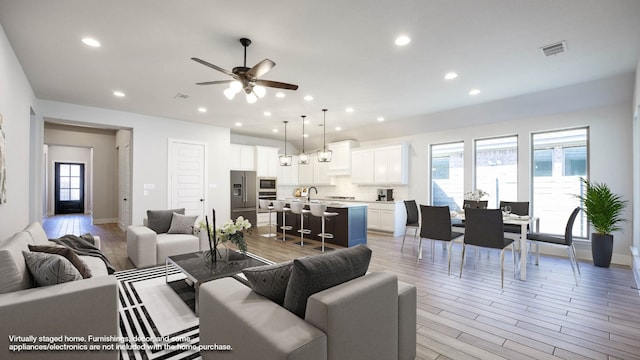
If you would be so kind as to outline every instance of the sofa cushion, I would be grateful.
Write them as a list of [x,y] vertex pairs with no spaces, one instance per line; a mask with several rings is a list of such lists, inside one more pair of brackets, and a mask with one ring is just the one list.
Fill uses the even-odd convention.
[[22,251],[28,251],[28,246],[31,242],[31,237],[27,232],[22,231],[17,233],[12,237],[2,243],[2,247],[0,250],[0,294],[12,292],[27,289],[33,287],[33,280],[26,266]]
[[78,270],[72,265],[70,261],[60,255],[38,252],[30,252],[24,251],[23,254],[28,268],[35,281],[37,286],[45,286],[58,284],[82,279],[82,277]]
[[42,226],[39,222],[33,222],[26,227],[23,231],[25,231],[30,234],[34,245],[47,245],[48,241],[48,237],[45,232]]
[[92,278],[101,276],[105,276],[109,275],[107,268],[104,262],[101,258],[93,256],[79,256],[80,260],[82,260],[90,271]]
[[243,273],[246,277],[253,291],[271,300],[280,305],[283,305],[286,291],[293,266],[293,261],[288,261],[283,263],[259,266],[248,268],[243,270]]
[[79,271],[83,278],[87,278],[91,277],[91,271],[86,265],[76,254],[72,249],[64,247],[52,246],[40,246],[28,245],[30,252],[40,252],[52,254],[56,254],[64,257],[71,262],[74,267]]
[[285,295],[283,307],[302,318],[305,316],[307,301],[308,297],[315,293],[364,275],[367,271],[371,255],[371,250],[362,244],[354,247],[294,260],[293,267]]
[[194,234],[194,228],[195,222],[198,217],[196,214],[192,216],[179,214],[174,212],[172,216],[170,227],[166,233],[173,234]]
[[147,226],[158,234],[165,233],[169,230],[174,212],[180,214],[185,214],[185,207],[180,209],[158,210],[147,210]]

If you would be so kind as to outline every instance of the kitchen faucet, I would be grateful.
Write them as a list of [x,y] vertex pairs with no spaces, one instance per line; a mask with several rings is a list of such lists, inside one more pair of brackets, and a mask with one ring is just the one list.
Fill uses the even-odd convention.
[[312,189],[315,190],[316,195],[318,192],[317,188],[314,186],[312,186],[308,188],[307,197],[307,202],[310,202],[311,198],[311,191]]

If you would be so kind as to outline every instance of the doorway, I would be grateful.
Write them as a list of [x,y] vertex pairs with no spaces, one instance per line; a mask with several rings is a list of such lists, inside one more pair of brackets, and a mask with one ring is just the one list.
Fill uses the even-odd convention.
[[85,194],[84,187],[84,164],[78,163],[73,163],[55,162],[55,174],[54,187],[55,195],[55,214],[84,213],[84,200]]

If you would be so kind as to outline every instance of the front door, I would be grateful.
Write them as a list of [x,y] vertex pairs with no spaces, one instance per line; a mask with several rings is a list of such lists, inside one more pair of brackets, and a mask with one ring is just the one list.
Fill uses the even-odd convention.
[[84,213],[84,164],[74,163],[69,163],[55,162],[55,214]]

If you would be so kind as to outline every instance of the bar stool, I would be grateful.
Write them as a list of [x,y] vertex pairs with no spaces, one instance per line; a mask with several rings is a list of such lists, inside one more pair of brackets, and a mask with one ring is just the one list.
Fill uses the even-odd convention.
[[304,246],[304,234],[309,235],[312,231],[309,229],[304,229],[304,216],[310,213],[310,210],[304,209],[304,203],[300,201],[294,201],[290,203],[290,208],[293,214],[300,214],[300,229],[297,231],[300,233],[301,241],[299,244],[300,246]]
[[[333,234],[325,232],[325,222],[326,218],[338,215],[338,213],[330,212],[326,212],[326,205],[313,203],[310,206],[310,211],[313,216],[320,217],[322,218],[322,227],[321,233],[317,235],[322,239],[322,246],[314,249],[320,250],[323,252],[325,251],[325,239],[331,239],[334,237]],[[328,250],[335,250],[332,248],[326,248]]]
[[287,207],[285,207],[285,202],[282,200],[275,200],[277,201],[273,201],[273,206],[275,211],[280,212],[282,212],[282,216],[283,226],[280,227],[283,233],[282,242],[286,241],[286,231],[288,230],[292,230],[292,226],[287,226],[286,223],[286,212],[290,211],[291,209]]
[[269,233],[261,235],[264,237],[273,237],[277,236],[277,234],[272,232],[272,212],[274,208],[272,204],[271,206],[271,201],[269,200],[260,199],[259,202],[259,207],[262,209],[267,209],[269,213]]

